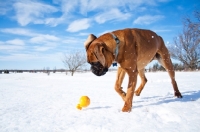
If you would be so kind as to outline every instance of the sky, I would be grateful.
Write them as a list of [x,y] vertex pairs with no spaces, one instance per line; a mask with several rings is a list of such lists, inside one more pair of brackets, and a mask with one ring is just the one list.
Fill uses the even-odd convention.
[[0,69],[23,69],[29,70],[49,68],[54,69],[66,68],[62,61],[65,54],[72,52],[85,52],[83,43],[91,33],[97,36],[97,37],[107,32],[111,32],[115,30],[127,28],[136,28],[149,29],[155,32],[164,38],[166,45],[173,44],[173,40],[182,30],[182,19],[187,16],[191,17],[194,10],[200,9],[200,0],[97,0],[21,0],[0,0]]

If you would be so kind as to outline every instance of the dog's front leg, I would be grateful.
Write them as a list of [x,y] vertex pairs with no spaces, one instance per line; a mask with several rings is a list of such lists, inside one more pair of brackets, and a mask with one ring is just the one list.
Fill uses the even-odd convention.
[[125,72],[126,74],[125,70],[123,70],[120,66],[119,68],[118,66],[117,75],[115,86],[115,91],[121,96],[124,101],[125,101],[126,93],[123,91],[121,86],[124,78],[125,76]]
[[137,75],[138,73],[135,69],[134,73],[133,71],[127,72],[129,76],[129,80],[128,84],[127,93],[126,95],[124,107],[122,109],[123,112],[130,112],[132,108],[132,104],[133,96],[134,94],[137,81]]

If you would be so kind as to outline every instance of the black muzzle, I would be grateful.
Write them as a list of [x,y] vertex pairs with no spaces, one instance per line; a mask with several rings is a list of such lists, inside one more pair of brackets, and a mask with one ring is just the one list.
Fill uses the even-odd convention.
[[106,74],[106,73],[108,70],[108,68],[103,67],[103,65],[99,62],[92,62],[91,65],[91,70],[94,74],[98,76],[102,76],[102,75]]

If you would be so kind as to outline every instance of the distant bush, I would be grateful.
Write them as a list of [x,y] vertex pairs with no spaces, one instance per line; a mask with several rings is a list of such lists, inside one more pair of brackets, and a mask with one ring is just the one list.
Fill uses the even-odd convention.
[[9,72],[10,71],[6,70],[5,69],[4,74],[9,74]]

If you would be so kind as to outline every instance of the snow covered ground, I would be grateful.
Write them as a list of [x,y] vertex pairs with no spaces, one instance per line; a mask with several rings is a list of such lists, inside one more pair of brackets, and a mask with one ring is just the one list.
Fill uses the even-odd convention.
[[[123,102],[120,96],[115,92],[114,87],[116,72],[109,72],[100,78],[90,73],[75,73],[74,77],[61,73],[52,73],[49,75],[42,73],[36,73],[0,74],[0,132],[84,132],[154,132],[200,132],[200,72],[176,72],[176,79],[180,90],[183,96],[183,99],[174,98],[172,86],[168,75],[166,72],[146,73],[148,81],[140,97],[135,96],[133,104],[132,112],[128,113],[121,112],[121,108],[123,107]],[[91,103],[88,107],[81,110],[76,109],[79,99],[82,95],[86,95],[90,97]],[[127,84],[127,77],[126,77],[123,84],[124,89],[126,90]]]

